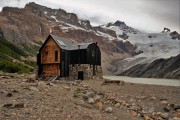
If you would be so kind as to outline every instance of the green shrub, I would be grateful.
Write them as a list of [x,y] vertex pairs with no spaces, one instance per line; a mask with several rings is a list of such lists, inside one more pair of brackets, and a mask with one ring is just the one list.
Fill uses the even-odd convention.
[[17,59],[20,59],[20,55],[21,56],[27,57],[27,55],[23,50],[19,48],[15,45],[1,37],[0,38],[0,54],[4,54],[8,56],[10,56]]
[[34,71],[33,70],[33,68],[31,68],[26,65],[19,63],[10,61],[0,60],[0,70],[4,72],[13,73],[26,73]]

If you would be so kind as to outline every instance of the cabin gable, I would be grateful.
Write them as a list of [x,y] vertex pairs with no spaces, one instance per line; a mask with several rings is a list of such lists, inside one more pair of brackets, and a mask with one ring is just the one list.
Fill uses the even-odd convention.
[[59,47],[54,40],[50,37],[45,44],[46,45],[43,45],[41,52],[41,63],[44,64],[56,63],[60,63],[60,49]]

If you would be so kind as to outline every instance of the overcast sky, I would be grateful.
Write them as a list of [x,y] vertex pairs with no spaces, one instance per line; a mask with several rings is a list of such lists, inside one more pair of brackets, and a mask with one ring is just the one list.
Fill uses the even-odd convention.
[[104,24],[110,22],[114,22],[117,20],[123,21],[128,25],[135,28],[149,32],[161,32],[165,26],[166,27],[170,28],[173,32],[175,30],[179,32],[180,32],[180,22],[179,24],[180,18],[180,0],[0,0],[0,9],[5,6],[24,7],[25,4],[31,1],[35,2],[39,4],[53,8],[61,8],[69,12],[77,13],[76,14],[80,17],[78,18],[86,19],[90,20],[92,25],[99,25]]

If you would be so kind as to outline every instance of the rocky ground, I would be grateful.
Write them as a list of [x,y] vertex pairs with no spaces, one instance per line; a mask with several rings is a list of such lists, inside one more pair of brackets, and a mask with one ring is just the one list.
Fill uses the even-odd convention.
[[179,95],[180,91],[179,87],[160,86],[154,85],[147,85],[126,83],[122,81],[118,84],[111,83],[103,84],[105,80],[104,79],[98,80],[77,81],[57,80],[50,83],[48,85],[46,81],[34,81],[32,75],[28,75],[6,74],[2,73],[4,74],[0,74],[0,120],[23,120],[27,119],[32,120],[95,120],[159,120],[180,120],[180,97]]

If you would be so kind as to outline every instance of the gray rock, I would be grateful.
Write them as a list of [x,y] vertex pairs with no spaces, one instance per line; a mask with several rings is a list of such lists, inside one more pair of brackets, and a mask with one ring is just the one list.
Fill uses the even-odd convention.
[[179,105],[175,105],[174,104],[173,109],[178,112],[179,111],[180,113],[180,106]]
[[79,96],[77,93],[73,93],[73,97],[76,98],[80,97]]
[[169,103],[166,101],[161,101],[161,104],[166,105]]
[[94,99],[95,102],[99,102],[101,98],[101,96],[97,95],[95,95],[93,99]]
[[113,110],[112,107],[108,107],[108,109],[107,107],[105,111],[108,113],[112,113]]
[[133,103],[130,105],[134,106],[137,104]]
[[135,99],[131,98],[130,97],[130,102],[132,102],[137,101]]
[[94,92],[88,92],[84,95],[87,96],[88,98],[92,98],[96,95],[95,94]]
[[82,99],[85,101],[89,100],[87,99],[89,98],[85,95],[81,97],[83,98]]
[[88,101],[89,104],[94,104],[95,102],[93,98],[89,98]]
[[165,112],[169,112],[171,109],[171,107],[169,106],[165,106],[164,109]]
[[118,108],[120,107],[120,103],[116,103],[114,106]]
[[167,113],[161,113],[161,117],[166,120],[168,120],[169,116],[169,114]]
[[34,87],[33,87],[28,88],[32,91],[34,91],[38,92],[40,90],[38,88]]
[[156,100],[156,97],[153,96],[149,99],[152,100]]
[[64,86],[62,87],[68,91],[70,91],[70,87],[66,86]]

